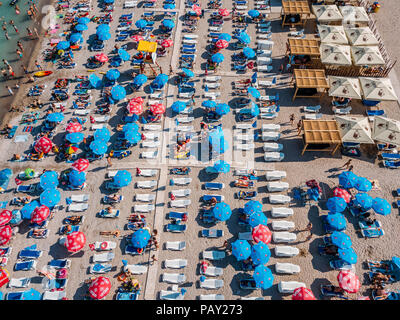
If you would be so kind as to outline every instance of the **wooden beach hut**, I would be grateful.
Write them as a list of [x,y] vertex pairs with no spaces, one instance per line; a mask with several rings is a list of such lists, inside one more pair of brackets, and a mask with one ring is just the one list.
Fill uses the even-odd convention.
[[329,88],[329,84],[327,79],[325,75],[325,71],[322,69],[294,69],[293,74],[293,79],[291,80],[295,82],[295,92],[292,99],[294,101],[297,97],[308,98],[320,98],[325,91]]

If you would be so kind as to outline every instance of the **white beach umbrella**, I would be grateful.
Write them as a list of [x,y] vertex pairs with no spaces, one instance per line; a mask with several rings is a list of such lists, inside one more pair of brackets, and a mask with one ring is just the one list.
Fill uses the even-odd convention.
[[322,25],[318,24],[317,26],[318,28],[318,32],[322,43],[341,44],[346,45],[349,43],[343,26],[326,25]]
[[340,6],[339,9],[343,17],[343,23],[349,24],[362,23],[368,23],[369,21],[369,17],[364,7],[348,6]]
[[329,96],[338,97],[358,99],[362,99],[360,83],[358,78],[339,77],[335,76],[328,76],[329,83],[330,87],[329,92]]
[[350,43],[351,44],[355,46],[374,46],[379,44],[378,40],[377,39],[374,34],[369,27],[362,27],[358,28],[345,28],[344,30]]
[[343,17],[341,13],[336,5],[313,5],[312,8],[313,12],[316,16],[317,21],[320,23],[325,23],[333,21],[342,21]]
[[335,119],[337,122],[341,137],[343,142],[352,142],[359,143],[374,144],[374,140],[372,138],[372,130],[369,124],[368,117],[341,116],[336,116]]
[[377,78],[361,77],[359,78],[364,99],[367,100],[380,101],[385,100],[394,101],[398,100],[396,93],[389,78]]
[[342,45],[335,45],[322,43],[320,46],[321,62],[325,64],[342,65],[352,65],[350,49],[350,46]]
[[400,121],[380,116],[374,116],[374,128],[372,136],[373,139],[380,142],[394,144],[400,146]]
[[372,66],[385,65],[385,62],[377,46],[352,46],[351,48],[351,52],[353,59],[355,65],[362,66]]

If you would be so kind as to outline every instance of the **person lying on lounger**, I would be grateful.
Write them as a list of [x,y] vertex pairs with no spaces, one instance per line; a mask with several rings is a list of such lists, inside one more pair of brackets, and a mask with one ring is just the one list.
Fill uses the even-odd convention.
[[327,286],[323,286],[326,292],[334,293],[345,294],[346,292],[341,288],[336,286],[330,285],[325,285]]
[[381,268],[386,270],[387,271],[391,270],[390,269],[390,265],[388,263],[374,262],[370,262],[370,267],[377,268]]
[[70,224],[75,225],[79,224],[82,220],[82,216],[71,216],[67,219]]
[[386,275],[382,273],[378,272],[374,274],[372,278],[372,282],[376,284],[379,284],[390,281],[391,280],[391,276],[390,275]]
[[44,235],[46,229],[34,229],[32,235],[36,237],[39,237]]

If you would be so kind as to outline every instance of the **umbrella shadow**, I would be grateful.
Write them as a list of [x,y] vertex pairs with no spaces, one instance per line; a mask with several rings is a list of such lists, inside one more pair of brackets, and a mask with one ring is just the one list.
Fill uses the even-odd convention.
[[205,168],[204,168],[200,170],[198,176],[200,182],[210,182],[216,180],[218,178],[219,174],[215,173],[207,173]]
[[316,298],[320,297],[319,298],[324,300],[324,298],[321,293],[321,286],[324,285],[329,285],[333,284],[327,279],[323,278],[315,278],[311,284],[310,287],[310,289],[313,293]]

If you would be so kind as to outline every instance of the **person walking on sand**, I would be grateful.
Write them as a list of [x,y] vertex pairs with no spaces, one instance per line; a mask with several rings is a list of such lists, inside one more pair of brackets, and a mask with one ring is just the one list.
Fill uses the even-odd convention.
[[41,66],[37,60],[35,60],[35,65],[38,70],[42,71],[42,67]]
[[107,163],[108,167],[112,167],[111,157],[109,157],[111,156],[107,157]]
[[22,64],[21,67],[22,71],[23,69],[24,74],[28,74],[29,72],[26,67]]
[[30,28],[28,27],[26,28],[28,36],[29,37],[31,38],[32,36],[32,32]]
[[4,68],[2,68],[1,71],[4,79],[7,79],[7,70]]
[[19,59],[22,59],[23,58],[23,54],[21,50],[20,49],[16,49],[16,53],[19,55]]
[[352,172],[353,170],[353,165],[350,165],[348,169],[348,171]]
[[302,128],[302,120],[301,118],[297,124],[297,135],[299,136],[301,134]]
[[17,41],[17,45],[22,52],[24,52],[24,49],[22,44],[21,41]]
[[9,66],[8,71],[10,76],[15,77],[15,74],[11,66]]
[[342,167],[339,168],[346,168],[344,169],[348,170],[351,164],[352,160],[353,159],[349,159]]
[[155,261],[159,261],[158,260],[155,255],[154,253],[151,257],[151,263],[152,265]]
[[10,22],[10,25],[12,25],[16,33],[20,33],[19,32],[13,20],[10,20],[9,24]]
[[9,95],[14,95],[13,91],[12,90],[9,86],[6,86],[7,91],[8,89]]
[[293,114],[291,114],[289,118],[289,120],[292,127],[294,124],[295,119],[295,115]]
[[35,38],[38,39],[39,37],[38,31],[36,27],[33,28],[35,34]]

